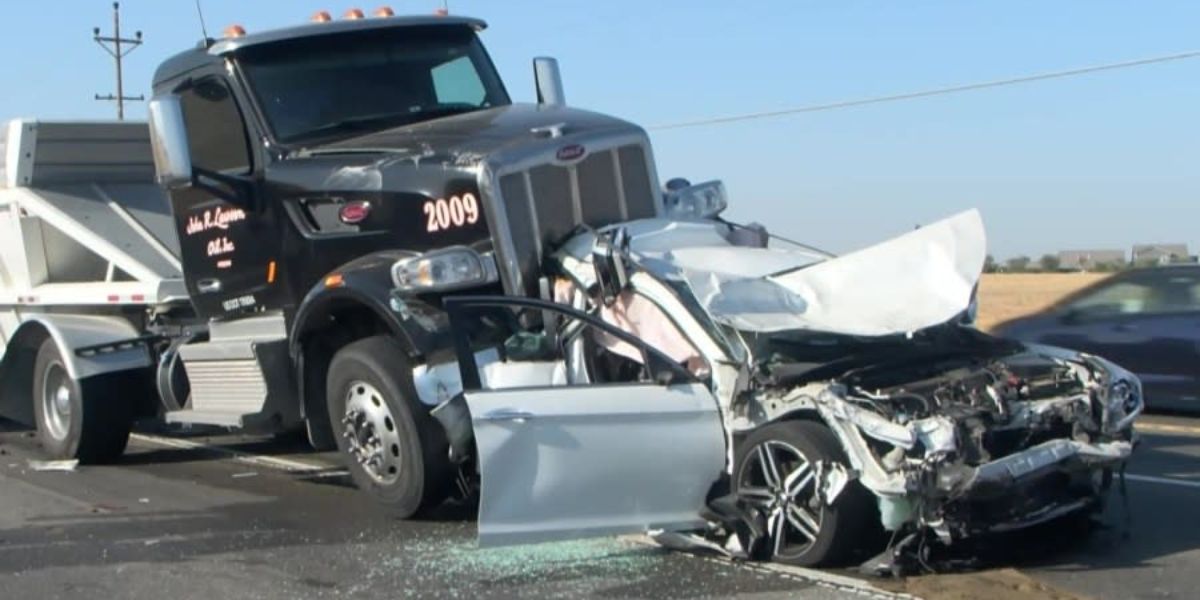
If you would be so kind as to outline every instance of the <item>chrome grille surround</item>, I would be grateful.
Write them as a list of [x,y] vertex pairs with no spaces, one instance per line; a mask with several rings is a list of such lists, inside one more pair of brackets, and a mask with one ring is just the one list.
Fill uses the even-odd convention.
[[[508,295],[538,296],[538,272],[548,247],[561,242],[581,224],[597,228],[621,221],[657,217],[662,213],[659,183],[648,138],[641,130],[635,132],[574,135],[546,139],[546,143],[501,151],[485,160],[478,177],[486,215],[494,238],[501,278]],[[574,145],[582,146],[586,151],[582,157],[568,161],[557,160],[559,149]]]

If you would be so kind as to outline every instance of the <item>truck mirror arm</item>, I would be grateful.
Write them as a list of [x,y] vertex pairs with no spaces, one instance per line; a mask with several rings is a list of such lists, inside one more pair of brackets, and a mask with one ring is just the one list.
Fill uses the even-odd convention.
[[248,210],[254,210],[255,206],[252,191],[252,182],[249,177],[238,175],[232,175],[195,167],[193,168],[192,185],[225,201]]

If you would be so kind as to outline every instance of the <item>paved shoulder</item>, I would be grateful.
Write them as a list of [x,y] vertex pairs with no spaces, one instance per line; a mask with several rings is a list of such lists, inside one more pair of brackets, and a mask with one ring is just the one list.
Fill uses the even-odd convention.
[[168,588],[173,598],[382,598],[531,597],[692,598],[862,598],[862,594],[785,572],[680,554],[618,538],[498,549],[478,549],[470,508],[450,508],[423,521],[392,521],[338,477],[314,477],[311,469],[286,472],[289,465],[243,459],[197,447],[158,447],[141,441],[134,444],[121,466],[79,468],[73,472],[36,472],[26,462],[36,456],[32,441],[15,432],[0,436],[0,552],[0,580],[6,597],[159,599]]

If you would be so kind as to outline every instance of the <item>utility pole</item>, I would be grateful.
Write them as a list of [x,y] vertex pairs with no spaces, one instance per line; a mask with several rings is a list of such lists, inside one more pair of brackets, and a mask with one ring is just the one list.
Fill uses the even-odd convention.
[[119,2],[113,2],[113,22],[114,32],[111,37],[102,37],[100,27],[93,28],[94,41],[114,58],[116,69],[116,95],[109,94],[103,96],[97,93],[94,98],[99,101],[117,101],[118,120],[124,120],[124,101],[143,101],[145,96],[141,95],[134,97],[124,95],[122,64],[124,57],[141,45],[143,35],[141,31],[137,31],[134,39],[122,38],[120,31],[120,7]]

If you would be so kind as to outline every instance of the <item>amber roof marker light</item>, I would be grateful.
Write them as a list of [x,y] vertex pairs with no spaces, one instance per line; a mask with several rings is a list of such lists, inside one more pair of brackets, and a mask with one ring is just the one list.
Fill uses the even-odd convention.
[[311,22],[316,23],[327,23],[333,21],[331,14],[327,11],[322,10],[314,13],[310,19]]
[[365,13],[361,9],[357,8],[351,8],[344,13],[343,18],[347,20],[360,20],[365,18]]
[[239,38],[246,35],[246,30],[240,25],[234,24],[225,28],[222,35],[226,38]]
[[373,15],[378,18],[387,18],[394,17],[395,13],[393,9],[389,6],[382,6],[374,10]]

